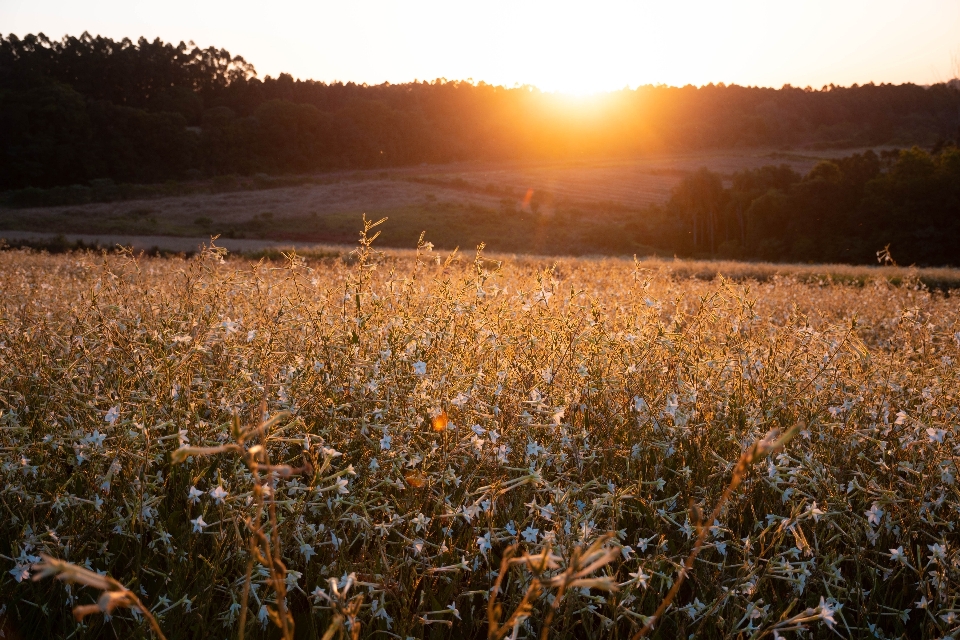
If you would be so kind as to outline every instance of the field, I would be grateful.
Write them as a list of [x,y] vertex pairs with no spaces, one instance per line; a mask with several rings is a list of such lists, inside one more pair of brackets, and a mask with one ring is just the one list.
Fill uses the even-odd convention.
[[[385,246],[410,247],[425,228],[438,248],[473,247],[483,240],[494,251],[577,255],[647,253],[650,249],[630,243],[618,230],[639,215],[645,205],[664,202],[683,176],[704,166],[729,179],[736,171],[774,164],[787,164],[804,174],[821,159],[850,154],[860,149],[790,153],[769,148],[680,154],[654,154],[640,158],[572,163],[473,163],[282,177],[222,177],[206,182],[151,186],[154,197],[147,199],[136,195],[147,187],[102,185],[94,189],[98,202],[41,207],[0,208],[0,236],[12,237],[10,231],[75,234],[208,238],[212,234],[238,239],[308,243],[353,242],[363,212],[370,218],[390,217],[379,242]],[[159,247],[179,245],[176,240],[160,240]],[[71,189],[64,189],[61,197],[70,200]]]
[[[726,265],[732,281],[697,263],[454,254],[429,247],[379,254],[366,243],[356,251],[256,262],[209,249],[193,257],[151,258],[125,254],[0,252],[0,456],[2,480],[0,615],[7,637],[147,637],[144,615],[120,606],[105,619],[94,604],[77,623],[69,610],[97,603],[98,589],[29,578],[42,553],[114,577],[144,604],[168,638],[279,637],[292,619],[297,638],[364,637],[631,638],[651,623],[653,637],[953,637],[960,629],[957,457],[960,309],[956,296],[926,289],[916,271],[849,270],[845,279],[808,272],[780,276],[749,265]],[[49,569],[97,585],[105,579],[64,564]],[[676,585],[664,614],[651,617]]]

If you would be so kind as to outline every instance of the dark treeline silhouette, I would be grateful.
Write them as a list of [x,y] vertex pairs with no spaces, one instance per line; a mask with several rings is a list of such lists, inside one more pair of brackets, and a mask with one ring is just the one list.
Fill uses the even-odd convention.
[[287,74],[260,80],[251,64],[225,50],[142,39],[117,41],[85,34],[56,41],[41,35],[0,38],[0,189],[80,184],[96,179],[145,182],[229,174],[301,172],[350,167],[363,168],[465,159],[566,158],[619,155],[646,151],[749,146],[928,144],[956,137],[960,120],[960,91],[955,84],[828,87],[818,90],[784,87],[780,89],[716,85],[698,87],[647,86],[576,100],[526,87],[506,88],[480,83],[438,81],[376,86],[295,80]]
[[876,263],[879,251],[889,244],[892,258],[902,264],[933,265],[960,264],[960,149],[950,144],[932,154],[920,149],[856,154],[833,161],[822,161],[803,177],[784,164],[737,172],[727,188],[719,175],[703,169],[684,178],[666,205],[649,208],[645,215],[626,225],[634,241],[685,255],[796,261]]

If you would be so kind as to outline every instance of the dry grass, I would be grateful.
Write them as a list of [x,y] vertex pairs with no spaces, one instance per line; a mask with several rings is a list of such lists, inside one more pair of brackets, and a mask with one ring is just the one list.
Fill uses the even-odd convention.
[[[192,185],[200,193],[162,198],[21,209],[0,208],[0,230],[85,234],[157,236],[203,236],[212,233],[254,239],[312,242],[351,242],[363,212],[372,217],[389,216],[392,222],[380,242],[395,247],[409,247],[423,228],[430,228],[435,241],[444,247],[473,246],[478,236],[499,251],[525,251],[531,224],[516,226],[517,211],[527,191],[533,189],[546,215],[557,209],[574,210],[585,217],[603,222],[611,209],[639,210],[647,204],[665,202],[684,175],[703,166],[728,177],[739,170],[784,163],[806,173],[818,160],[842,153],[822,151],[808,154],[788,154],[765,149],[660,154],[613,160],[587,160],[577,163],[523,162],[469,163],[301,176],[303,185],[257,189],[249,179],[232,187]],[[561,253],[571,250],[571,243],[554,240],[548,250]],[[506,205],[512,212],[505,219],[497,215]],[[277,183],[296,183],[298,177],[286,177]]]
[[[25,580],[41,553],[110,575],[149,609],[169,638],[236,636],[242,619],[248,636],[270,637],[270,619],[289,609],[299,637],[320,637],[327,631],[388,637],[504,636],[622,638],[640,633],[693,555],[675,599],[654,627],[654,637],[770,637],[804,628],[817,636],[941,638],[958,632],[960,561],[955,524],[960,505],[957,485],[960,307],[955,298],[928,291],[906,271],[898,287],[882,278],[769,277],[778,267],[727,265],[719,269],[744,280],[706,278],[717,264],[526,258],[436,257],[423,245],[418,252],[369,253],[257,263],[208,251],[191,259],[10,252],[0,253],[0,510],[0,553],[9,568],[0,582],[5,623],[24,637],[126,637],[149,632],[135,610],[75,622],[65,605],[89,607],[95,596],[59,583]],[[712,522],[698,523],[717,506],[742,454],[771,430],[805,426],[784,450],[742,471],[742,483]]]

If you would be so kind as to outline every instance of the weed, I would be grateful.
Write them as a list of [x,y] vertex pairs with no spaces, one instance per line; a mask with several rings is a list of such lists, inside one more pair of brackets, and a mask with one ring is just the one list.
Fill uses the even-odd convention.
[[[189,258],[79,252],[54,255],[14,249],[0,253],[0,555],[8,568],[0,579],[3,624],[25,638],[147,634],[146,612],[170,638],[276,635],[320,636],[495,637],[773,637],[803,630],[818,636],[940,638],[958,633],[960,554],[956,535],[960,311],[956,297],[930,291],[906,270],[900,287],[881,277],[848,282],[778,275],[734,281],[665,261],[588,260],[441,255],[422,237],[415,252],[376,252],[369,222],[357,252],[313,258],[288,252],[269,262],[230,258],[215,247]],[[61,582],[28,580],[43,554],[100,576],[123,609]],[[776,452],[770,431],[796,428],[796,436]],[[68,607],[111,614],[75,621]]]

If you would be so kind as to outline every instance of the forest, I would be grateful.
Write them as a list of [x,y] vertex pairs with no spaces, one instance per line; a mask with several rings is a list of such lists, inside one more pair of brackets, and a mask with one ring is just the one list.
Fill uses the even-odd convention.
[[[955,264],[960,215],[960,84],[956,80],[927,87],[910,84],[778,89],[717,84],[698,87],[643,86],[586,98],[572,98],[526,86],[512,88],[445,80],[376,85],[296,80],[287,74],[260,79],[251,63],[225,50],[143,39],[118,41],[86,33],[54,41],[42,34],[0,37],[0,189],[8,192],[7,202],[37,200],[36,189],[89,191],[102,183],[136,184],[230,176],[297,174],[339,169],[369,169],[468,160],[569,160],[634,156],[645,152],[753,147],[822,149],[861,146],[904,147],[910,150],[860,154],[819,165],[805,177],[784,166],[720,176],[705,170],[687,176],[668,203],[638,212],[620,228],[631,243],[681,255],[780,260],[870,262],[890,242],[893,258],[907,264]],[[611,243],[623,251],[623,236]]]
[[513,88],[440,80],[376,86],[296,80],[287,74],[259,79],[252,64],[223,50],[139,39],[118,41],[86,34],[54,40],[41,34],[0,38],[0,189],[78,184],[107,177],[119,182],[145,182],[227,174],[298,172],[354,167],[375,167],[469,159],[556,158],[626,154],[655,150],[755,146],[854,146],[931,144],[956,137],[960,120],[960,89],[955,85],[893,85],[779,89],[716,85],[697,87],[643,86],[590,98],[574,99],[524,86]]
[[627,232],[635,241],[655,247],[669,248],[681,255],[715,256],[781,261],[866,263],[898,261],[904,264],[940,265],[955,264],[960,253],[960,152],[955,145],[929,153],[919,148],[877,153],[871,151],[817,164],[805,177],[784,165],[737,172],[727,188],[720,175],[703,169],[684,178],[666,205],[652,207],[627,225]]

